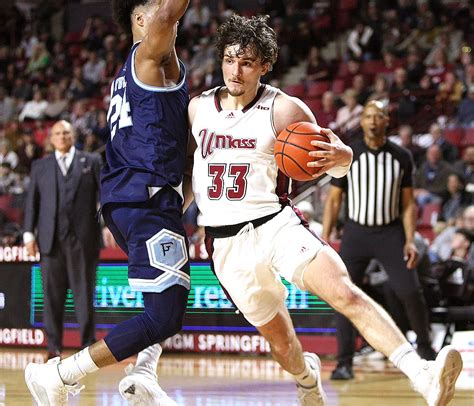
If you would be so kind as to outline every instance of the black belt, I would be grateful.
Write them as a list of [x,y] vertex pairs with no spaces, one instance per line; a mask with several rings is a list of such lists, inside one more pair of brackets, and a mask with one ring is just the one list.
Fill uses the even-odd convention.
[[280,209],[280,210],[276,212],[266,216],[249,221],[244,222],[232,225],[216,227],[205,227],[205,233],[211,237],[216,238],[225,238],[229,237],[234,236],[244,227],[250,223],[256,228],[262,225],[270,220],[282,211],[284,209]]

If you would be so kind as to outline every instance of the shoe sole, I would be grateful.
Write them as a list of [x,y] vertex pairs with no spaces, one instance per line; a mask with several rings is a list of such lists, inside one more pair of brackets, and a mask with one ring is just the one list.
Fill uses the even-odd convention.
[[440,368],[438,375],[435,380],[438,386],[437,394],[434,399],[432,399],[428,402],[429,406],[445,406],[451,401],[454,395],[456,381],[462,371],[463,363],[460,353],[451,346],[447,346],[442,349],[436,358],[436,362],[441,362],[444,368]]
[[[119,392],[122,398],[127,401],[130,405],[135,406],[147,406],[151,405],[160,406],[173,406],[177,405],[172,399],[168,397],[167,399],[158,400],[150,394],[146,386],[141,382],[131,377],[124,377],[119,384]],[[132,388],[133,386],[133,390],[129,390]]]
[[34,370],[36,367],[36,365],[29,363],[25,369],[25,381],[29,390],[35,401],[37,405],[44,406],[49,406],[50,404],[46,391],[40,386],[36,385],[35,381],[31,378],[34,374]]
[[323,400],[323,405],[326,405],[327,401],[327,397],[324,390],[322,385],[321,370],[321,362],[319,358],[316,354],[310,353],[305,353],[304,356],[308,358],[312,359],[316,362],[317,366],[317,371],[316,369],[317,377],[317,384],[318,390]]

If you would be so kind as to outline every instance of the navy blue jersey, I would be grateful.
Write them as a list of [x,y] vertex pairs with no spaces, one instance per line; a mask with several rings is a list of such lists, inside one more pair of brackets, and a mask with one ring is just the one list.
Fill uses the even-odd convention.
[[180,62],[181,75],[177,85],[173,87],[156,87],[143,84],[137,77],[134,69],[135,55],[139,42],[133,46],[125,63],[112,84],[110,105],[107,118],[111,134],[106,147],[106,163],[101,174],[101,206],[113,202],[139,202],[147,200],[157,189],[169,185],[178,191],[181,189],[185,164],[188,133],[187,107],[189,102],[189,94],[186,82],[184,65]]

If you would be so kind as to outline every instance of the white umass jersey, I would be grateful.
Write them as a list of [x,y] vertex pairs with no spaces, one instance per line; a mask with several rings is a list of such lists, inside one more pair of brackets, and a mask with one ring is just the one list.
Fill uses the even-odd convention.
[[203,93],[199,99],[192,129],[192,133],[197,145],[194,155],[193,186],[196,202],[200,211],[198,222],[200,226],[226,226],[256,219],[277,212],[281,207],[276,192],[278,171],[274,156],[274,145],[276,138],[276,132],[273,125],[273,102],[280,91],[268,85],[261,85],[255,99],[242,110],[222,110],[217,94],[220,88],[216,88]]

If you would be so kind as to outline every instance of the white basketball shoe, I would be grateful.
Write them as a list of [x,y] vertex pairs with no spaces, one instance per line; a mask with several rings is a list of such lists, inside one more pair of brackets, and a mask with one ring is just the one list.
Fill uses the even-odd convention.
[[451,401],[454,395],[456,381],[462,370],[463,364],[461,356],[459,352],[451,346],[445,346],[438,354],[435,361],[427,361],[424,367],[416,377],[413,382],[413,386],[415,390],[422,394],[429,406],[445,406]]
[[326,405],[327,400],[326,395],[324,391],[322,386],[321,371],[321,363],[319,357],[313,353],[305,352],[304,355],[305,361],[311,369],[315,371],[316,376],[317,380],[316,385],[312,387],[305,387],[297,383],[298,399],[301,406],[322,406]]
[[119,384],[119,391],[121,396],[132,406],[146,406],[150,405],[163,406],[177,406],[177,403],[166,394],[159,385],[157,379],[157,375],[144,370],[135,368],[132,363],[125,370],[127,376],[122,379]]
[[29,363],[25,370],[25,381],[34,399],[39,406],[63,406],[68,404],[68,394],[77,395],[84,387],[77,383],[73,385],[68,385],[64,384],[59,374],[58,365],[60,361],[60,357],[51,358],[46,364],[41,364]]

